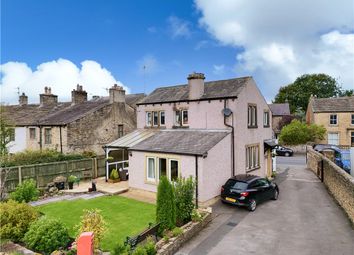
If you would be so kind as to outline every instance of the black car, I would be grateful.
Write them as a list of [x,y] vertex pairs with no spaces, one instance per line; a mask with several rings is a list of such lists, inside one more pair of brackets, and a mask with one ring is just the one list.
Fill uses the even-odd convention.
[[284,147],[279,145],[275,146],[274,148],[277,156],[287,156],[285,157],[293,156],[293,150],[289,148]]
[[264,178],[254,175],[241,174],[243,175],[237,175],[231,178],[222,186],[221,191],[221,198],[222,202],[234,205],[247,207],[249,211],[254,211],[259,203],[271,199],[276,200],[278,199],[279,191],[277,184],[270,181]]

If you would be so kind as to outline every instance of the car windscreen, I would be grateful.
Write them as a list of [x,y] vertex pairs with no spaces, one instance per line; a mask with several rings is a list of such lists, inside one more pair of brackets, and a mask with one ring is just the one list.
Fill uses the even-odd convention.
[[345,160],[348,161],[346,160],[350,161],[350,153],[342,153],[342,160]]
[[226,182],[225,186],[226,188],[238,190],[244,190],[246,189],[248,184],[244,182],[239,181],[231,179],[230,179]]

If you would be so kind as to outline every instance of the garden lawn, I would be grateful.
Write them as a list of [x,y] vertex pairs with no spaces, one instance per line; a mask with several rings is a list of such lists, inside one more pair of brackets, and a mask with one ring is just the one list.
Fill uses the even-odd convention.
[[94,209],[96,208],[100,210],[106,223],[107,227],[104,237],[101,243],[101,249],[105,251],[112,250],[115,244],[123,242],[127,236],[132,236],[137,234],[147,228],[149,222],[155,222],[155,205],[150,204],[118,196],[105,196],[88,200],[81,199],[70,201],[62,201],[48,204],[38,207],[39,211],[51,218],[59,219],[66,225],[69,230],[70,235],[75,239],[77,232],[76,227],[80,221],[80,217],[83,213],[83,209]]

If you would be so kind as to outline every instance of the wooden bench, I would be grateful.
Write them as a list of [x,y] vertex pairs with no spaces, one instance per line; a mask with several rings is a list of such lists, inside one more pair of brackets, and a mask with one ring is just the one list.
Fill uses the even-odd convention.
[[135,249],[135,248],[139,243],[144,241],[147,237],[151,236],[155,236],[155,241],[157,241],[157,235],[160,224],[160,223],[154,225],[151,223],[149,223],[149,227],[145,230],[139,234],[133,237],[126,237],[126,242],[125,240],[124,245],[129,245],[131,249]]

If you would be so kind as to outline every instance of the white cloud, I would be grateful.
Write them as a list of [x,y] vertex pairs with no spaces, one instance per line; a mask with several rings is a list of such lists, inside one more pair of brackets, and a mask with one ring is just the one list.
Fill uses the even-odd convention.
[[270,0],[266,1],[228,0],[213,1],[203,0],[195,0],[197,8],[201,13],[200,24],[217,40],[222,44],[234,47],[240,47],[245,49],[236,56],[235,70],[238,75],[254,75],[257,79],[259,84],[268,90],[263,90],[268,98],[273,97],[280,85],[290,83],[298,76],[305,73],[315,73],[322,72],[333,76],[343,83],[344,89],[353,88],[354,80],[353,70],[354,66],[354,17],[353,13],[354,5],[353,0],[343,0],[339,3],[331,0],[296,1],[290,0]]
[[151,26],[147,28],[147,30],[148,32],[153,34],[157,32],[157,28],[155,26]]
[[143,75],[144,74],[153,74],[159,71],[159,64],[157,60],[153,55],[149,54],[146,55],[137,61],[138,69],[139,74]]
[[223,76],[225,73],[225,65],[221,64],[223,65],[213,65],[213,74],[220,76]]
[[[39,64],[34,71],[26,63],[16,62],[8,62],[0,66],[1,78],[0,86],[1,90],[1,102],[14,104],[18,102],[17,87],[20,87],[20,91],[25,93],[29,98],[29,103],[39,103],[39,94],[43,93],[45,85],[52,87],[52,93],[58,95],[60,101],[69,101],[71,96],[71,91],[76,88],[76,84],[81,84],[89,95],[93,95],[108,96],[104,88],[111,87],[114,83],[123,86],[121,82],[117,81],[110,72],[95,61],[88,60],[82,61],[80,68],[70,61],[65,59],[60,59]],[[128,88],[124,87],[128,93]]]
[[171,16],[167,19],[172,38],[183,37],[187,38],[191,35],[190,24],[189,22],[179,18],[175,16]]

